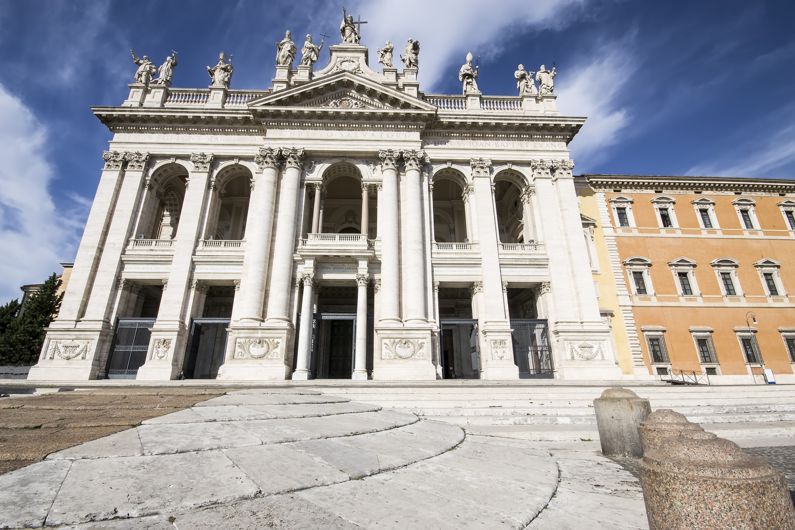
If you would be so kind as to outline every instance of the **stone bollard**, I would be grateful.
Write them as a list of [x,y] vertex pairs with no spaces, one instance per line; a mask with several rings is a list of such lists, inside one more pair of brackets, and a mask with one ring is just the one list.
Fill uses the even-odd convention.
[[651,412],[649,400],[640,398],[630,390],[619,387],[605,389],[600,398],[594,399],[594,405],[602,453],[606,455],[627,455],[640,458],[643,452],[639,432],[639,426]]
[[661,409],[652,412],[640,426],[640,438],[644,453],[650,450],[666,444],[668,439],[673,438],[681,434],[688,432],[703,432],[703,428],[698,424],[690,422],[684,415],[669,409]]
[[[710,529],[721,528],[756,529],[795,529],[795,513],[783,475],[771,467],[765,459],[745,453],[734,443],[702,430],[686,429],[680,434],[663,439],[665,443],[647,447],[640,465],[640,478],[650,529]],[[654,423],[654,419],[650,417],[646,423]]]

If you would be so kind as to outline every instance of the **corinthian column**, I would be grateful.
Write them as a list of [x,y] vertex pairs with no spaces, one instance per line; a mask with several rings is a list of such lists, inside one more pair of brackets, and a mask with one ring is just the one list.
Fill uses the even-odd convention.
[[303,149],[290,148],[280,150],[285,160],[285,166],[279,190],[279,200],[273,256],[273,268],[270,277],[270,285],[267,309],[267,320],[272,323],[280,322],[289,325],[289,297],[293,266],[293,256],[295,248],[296,219],[303,159],[304,153]]
[[357,301],[356,324],[354,366],[352,376],[352,380],[367,380],[367,369],[366,365],[367,351],[367,286],[369,282],[369,276],[366,274],[356,274],[357,288]]
[[399,219],[397,173],[396,165],[399,154],[392,150],[384,150],[379,152],[382,166],[382,190],[378,197],[382,203],[378,205],[379,214],[383,226],[379,226],[379,236],[381,240],[381,264],[380,319],[381,323],[400,323],[400,312],[399,245]]
[[303,285],[303,294],[301,308],[301,318],[298,341],[296,356],[296,367],[292,375],[292,380],[307,380],[309,377],[309,361],[311,353],[311,344],[313,313],[313,306],[312,302],[313,294],[314,273],[304,273],[302,277]]
[[405,198],[406,202],[405,211],[406,216],[403,225],[403,255],[405,260],[403,265],[403,296],[405,313],[404,320],[415,323],[427,321],[426,267],[424,237],[424,218],[422,204],[422,189],[421,168],[427,158],[423,151],[410,150],[402,153],[405,165]]
[[279,149],[261,147],[255,161],[261,173],[255,177],[246,222],[246,245],[240,287],[233,308],[233,321],[254,322],[262,320],[266,277],[269,259],[275,201],[274,199],[279,163]]

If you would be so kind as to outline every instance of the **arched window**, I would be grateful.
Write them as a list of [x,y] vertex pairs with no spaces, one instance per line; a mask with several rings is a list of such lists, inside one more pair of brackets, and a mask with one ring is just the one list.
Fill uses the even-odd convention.
[[456,172],[442,172],[434,178],[432,197],[433,208],[434,238],[436,242],[465,242],[469,241],[467,206],[464,199],[465,189],[463,176]]

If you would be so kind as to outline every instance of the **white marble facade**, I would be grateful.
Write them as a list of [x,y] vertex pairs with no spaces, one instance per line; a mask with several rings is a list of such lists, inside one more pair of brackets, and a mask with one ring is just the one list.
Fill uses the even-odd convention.
[[[472,90],[463,95],[433,95],[420,92],[417,67],[370,69],[367,47],[353,43],[331,46],[330,64],[315,72],[312,64],[278,66],[271,90],[234,90],[215,82],[210,89],[177,89],[164,84],[131,84],[129,97],[120,107],[96,107],[92,111],[114,133],[58,320],[50,326],[40,360],[29,376],[39,380],[82,380],[108,376],[110,359],[124,342],[116,323],[141,318],[148,335],[132,375],[140,380],[166,380],[185,376],[196,319],[219,316],[226,337],[199,347],[200,355],[222,355],[215,377],[230,380],[270,380],[345,377],[363,380],[429,380],[456,375],[508,381],[528,374],[527,351],[514,351],[520,342],[513,322],[521,319],[548,322],[549,367],[559,379],[619,378],[609,330],[600,316],[574,185],[567,145],[585,121],[557,113],[554,94],[491,97]],[[445,336],[456,365],[442,366],[441,336]],[[329,347],[349,351],[349,359],[324,358]]]

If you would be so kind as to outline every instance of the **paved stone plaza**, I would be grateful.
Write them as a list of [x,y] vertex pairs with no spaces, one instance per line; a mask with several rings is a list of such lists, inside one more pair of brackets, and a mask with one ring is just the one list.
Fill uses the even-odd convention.
[[466,434],[460,427],[309,390],[293,389],[245,389],[207,400],[184,410],[146,420],[140,426],[48,455],[46,460],[0,476],[0,527],[61,526],[84,528],[368,528],[372,527],[495,528],[584,528],[645,528],[646,522],[640,487],[632,474],[597,454],[590,445],[549,448],[532,442]]

